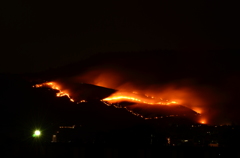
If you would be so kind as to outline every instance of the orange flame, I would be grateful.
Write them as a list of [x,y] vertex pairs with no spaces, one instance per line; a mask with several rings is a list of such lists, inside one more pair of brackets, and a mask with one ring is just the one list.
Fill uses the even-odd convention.
[[[122,95],[122,93],[116,93],[111,96],[104,99],[103,100],[103,101],[107,101],[112,103],[124,101],[131,101],[135,102],[148,104],[155,105],[159,104],[160,105],[167,105],[178,104],[178,102],[174,101],[167,101],[169,100],[162,101],[162,98],[156,99],[154,98],[156,97],[145,95],[147,97],[143,98],[145,97],[140,97],[136,95],[133,96],[133,94],[128,94]],[[138,94],[137,92],[133,92],[134,94]]]
[[[145,119],[156,119],[163,118],[163,115],[162,117],[150,118],[146,118],[143,116],[130,110],[125,107],[120,107],[115,105],[114,103],[125,101],[129,101],[139,103],[141,103],[153,105],[170,105],[168,106],[175,105],[180,105],[182,104],[182,100],[176,100],[172,101],[151,95],[146,94],[142,95],[138,92],[136,91],[131,92],[133,93],[125,92],[117,92],[108,97],[103,99],[102,102],[108,106],[113,106],[117,108],[124,108],[128,111],[134,115],[138,116]],[[66,96],[69,98],[71,102],[75,102],[75,101],[70,95],[68,92],[62,89],[61,85],[55,82],[44,82],[46,83],[38,84],[34,85],[33,87],[37,88],[44,87],[48,87],[52,89],[57,90],[58,92],[56,95],[57,97],[61,97]],[[198,107],[187,107],[198,113],[202,113],[202,109]],[[201,119],[199,122],[202,124],[206,124],[206,119]],[[84,100],[82,100],[78,103],[87,102]],[[175,115],[171,115],[169,116],[165,116],[168,117],[172,117]]]
[[[144,94],[146,95],[142,95],[138,92],[134,91],[132,93],[122,92],[117,92],[112,95],[109,97],[105,98],[102,100],[105,104],[109,106],[112,105],[114,106],[114,103],[118,103],[124,101],[128,101],[137,103],[141,103],[153,105],[166,105],[170,106],[175,105],[180,105],[184,106],[184,102],[181,101],[183,100],[174,100],[172,101],[158,97],[152,95]],[[162,117],[150,118],[146,118],[143,116],[130,110],[125,107],[127,110],[128,111],[134,115],[139,116],[142,118],[146,119],[144,120],[151,119],[159,119],[167,117],[177,117],[177,115],[161,116]],[[203,111],[201,107],[193,107],[185,106],[188,108],[189,108],[200,115]],[[199,123],[204,124],[206,124],[207,123],[206,118],[202,118],[201,114],[200,117]],[[117,107],[115,108],[120,108],[118,107]]]
[[192,107],[192,110],[200,114],[202,113],[202,109],[198,107]]
[[207,122],[206,119],[202,118],[201,118],[199,122],[199,123],[204,124],[208,123]]
[[62,89],[61,91],[60,85],[59,85],[55,82],[45,82],[47,83],[37,84],[34,86],[32,86],[36,88],[43,87],[49,87],[55,90],[56,90],[60,91],[56,94],[57,97],[61,97],[66,96],[69,98],[71,102],[74,102],[74,99],[70,97],[70,94],[66,92],[65,93]]

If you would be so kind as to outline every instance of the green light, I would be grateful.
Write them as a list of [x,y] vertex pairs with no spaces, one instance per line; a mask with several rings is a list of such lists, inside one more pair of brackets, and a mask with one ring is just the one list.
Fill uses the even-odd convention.
[[33,136],[34,137],[39,137],[41,134],[42,133],[38,130],[35,130]]

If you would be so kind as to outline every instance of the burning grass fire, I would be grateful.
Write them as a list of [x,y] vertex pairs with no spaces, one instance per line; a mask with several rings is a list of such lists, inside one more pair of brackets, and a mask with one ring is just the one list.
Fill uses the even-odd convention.
[[66,96],[70,99],[71,102],[74,102],[74,99],[71,98],[69,93],[65,92],[62,90],[60,85],[59,85],[55,82],[45,82],[47,83],[37,84],[34,86],[32,86],[36,88],[43,87],[49,87],[55,90],[56,90],[60,91],[56,94],[57,97],[61,97]]
[[130,95],[123,95],[120,93],[118,94],[114,94],[113,96],[105,98],[105,99],[102,100],[105,101],[106,101],[114,103],[115,102],[127,101],[134,102],[149,104],[154,105],[167,105],[178,104],[178,102],[174,101],[170,101],[166,100],[164,101],[160,101],[156,102],[154,99],[153,101],[154,97],[151,97],[151,99],[140,99],[140,98],[136,96],[137,97],[134,97]]
[[[184,105],[180,99],[172,100],[165,99],[160,97],[152,96],[154,95],[142,94],[140,93],[135,91],[131,92],[122,91],[118,91],[107,97],[101,100],[102,102],[108,106],[113,106],[117,108],[124,108],[128,111],[135,115],[145,119],[153,119],[164,118],[162,117],[155,117],[153,118],[145,117],[142,115],[127,107],[121,106],[115,106],[119,103],[124,102],[131,102],[136,104],[134,105],[138,105],[138,104],[142,106],[146,105],[150,105],[149,109],[151,106],[156,107],[154,108],[159,107],[163,106],[163,107],[167,106],[171,107],[172,106],[177,106],[177,105],[186,107],[186,108],[190,109],[198,114],[201,114],[202,110],[202,109],[198,107],[198,108],[184,106]],[[38,84],[34,85],[33,87],[37,88],[44,87],[48,87],[50,88],[58,91],[56,94],[57,97],[61,97],[65,96],[69,98],[71,102],[81,103],[82,102],[87,102],[84,100],[77,101],[77,98],[75,99],[72,98],[70,90],[65,90],[62,85],[56,82],[44,82],[46,83]],[[207,123],[206,119],[201,118],[198,123],[205,124]],[[176,116],[174,115],[169,115],[169,117]]]

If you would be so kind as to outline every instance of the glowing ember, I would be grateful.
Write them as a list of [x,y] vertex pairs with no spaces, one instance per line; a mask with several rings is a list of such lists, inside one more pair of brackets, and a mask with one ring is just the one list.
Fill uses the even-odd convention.
[[62,90],[61,90],[59,85],[55,82],[45,82],[47,83],[37,84],[34,86],[32,86],[37,88],[42,87],[49,87],[55,90],[56,90],[60,91],[56,94],[57,97],[61,97],[66,96],[70,99],[71,102],[74,102],[74,99],[71,98],[69,94],[70,93],[65,92]]
[[127,93],[125,92],[124,94],[120,93],[116,93],[111,96],[104,99],[102,100],[105,101],[113,103],[124,101],[129,101],[141,103],[155,105],[166,105],[179,104],[179,103],[175,101],[172,101],[166,100],[164,102],[162,98],[158,99],[155,98],[157,97],[146,95],[146,94],[143,96],[137,95],[135,94],[139,94],[135,92],[131,93]]
[[199,122],[202,124],[206,124],[206,119],[204,119],[202,118]]

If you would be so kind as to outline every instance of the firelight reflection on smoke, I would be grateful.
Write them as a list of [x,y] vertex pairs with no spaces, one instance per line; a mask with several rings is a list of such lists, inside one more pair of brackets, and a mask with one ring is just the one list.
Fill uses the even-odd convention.
[[[116,92],[110,96],[106,98],[102,99],[102,101],[106,103],[107,102],[111,104],[118,103],[123,101],[127,101],[131,102],[147,104],[151,105],[155,105],[159,106],[163,105],[167,106],[176,105],[182,105],[183,101],[181,99],[177,98],[174,100],[163,99],[162,97],[157,97],[152,95],[146,94],[141,94],[141,93],[137,91],[128,92],[124,91],[126,92],[117,91],[119,92]],[[56,82],[45,82],[47,83],[37,84],[34,86],[33,87],[37,88],[44,87],[48,87],[50,88],[58,91],[56,94],[57,97],[61,97],[65,96],[69,98],[71,102],[77,102],[71,96],[71,91],[67,90],[69,91],[64,90],[60,84]],[[202,110],[200,107],[189,107],[185,106],[190,109],[191,109],[197,113],[201,114]],[[201,118],[199,121],[199,123],[204,124],[206,124],[206,119]],[[136,112],[131,112],[131,110],[127,110],[134,114],[143,118],[145,118],[143,116],[135,113]],[[85,102],[85,100],[81,100],[80,102]]]

